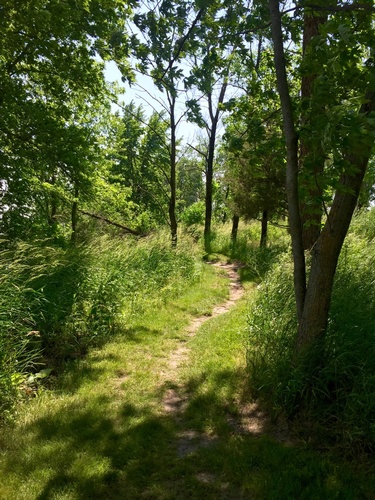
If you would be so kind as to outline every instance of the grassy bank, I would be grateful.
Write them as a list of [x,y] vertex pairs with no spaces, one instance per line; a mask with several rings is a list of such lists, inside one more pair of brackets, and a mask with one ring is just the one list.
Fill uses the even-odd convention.
[[18,398],[36,391],[41,380],[50,377],[63,370],[66,363],[83,357],[91,347],[102,345],[131,324],[135,317],[140,316],[146,311],[160,307],[170,296],[177,296],[188,286],[201,278],[196,258],[197,247],[192,246],[191,241],[182,239],[178,250],[171,249],[168,235],[162,232],[142,240],[101,237],[81,245],[58,247],[48,240],[31,243],[19,242],[10,246],[4,241],[0,259],[0,419],[9,417]]

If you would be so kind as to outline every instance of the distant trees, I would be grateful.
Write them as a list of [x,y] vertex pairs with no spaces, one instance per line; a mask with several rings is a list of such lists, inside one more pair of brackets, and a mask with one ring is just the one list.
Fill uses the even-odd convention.
[[272,56],[269,50],[264,51],[257,55],[256,62],[248,61],[255,71],[251,72],[243,71],[239,82],[245,94],[235,100],[229,117],[226,121],[225,144],[226,155],[225,168],[225,179],[229,188],[232,209],[237,216],[242,216],[248,219],[259,219],[261,223],[261,233],[260,246],[266,246],[268,221],[273,219],[277,221],[286,215],[285,172],[285,148],[282,135],[282,125],[279,104],[275,89],[274,73],[269,63]]
[[117,183],[129,189],[129,200],[132,204],[133,218],[133,224],[137,225],[141,231],[145,231],[156,225],[168,223],[169,183],[169,164],[170,166],[168,135],[168,125],[161,114],[154,112],[148,119],[141,106],[137,107],[132,102],[123,108],[123,115],[118,121],[116,146],[111,157],[112,163],[110,174],[110,183]]

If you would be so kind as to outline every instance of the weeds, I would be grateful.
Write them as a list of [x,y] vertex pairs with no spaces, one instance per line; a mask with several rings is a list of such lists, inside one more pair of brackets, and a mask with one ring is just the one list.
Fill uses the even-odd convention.
[[190,242],[182,242],[178,250],[172,250],[167,235],[161,234],[139,241],[133,240],[113,239],[103,236],[81,246],[62,248],[49,246],[49,242],[43,241],[31,244],[19,242],[13,249],[5,248],[0,255],[1,276],[0,285],[0,384],[1,388],[0,405],[0,414],[4,415],[11,407],[20,385],[30,378],[26,375],[44,368],[55,368],[71,358],[78,358],[87,353],[89,347],[101,344],[126,327],[131,317],[139,315],[147,309],[160,306],[169,296],[178,296],[187,284],[199,278],[200,274]]
[[249,330],[248,365],[250,379],[255,395],[261,398],[275,414],[284,413],[290,418],[296,416],[310,436],[314,434],[323,442],[350,449],[357,446],[368,451],[375,448],[375,345],[374,341],[375,293],[375,255],[368,241],[371,232],[365,229],[370,217],[375,218],[375,212],[371,211],[355,219],[341,256],[334,286],[328,329],[324,339],[316,343],[297,366],[293,361],[294,341],[297,327],[294,302],[290,257],[286,255],[271,268],[261,286],[256,300],[250,311],[248,320]]

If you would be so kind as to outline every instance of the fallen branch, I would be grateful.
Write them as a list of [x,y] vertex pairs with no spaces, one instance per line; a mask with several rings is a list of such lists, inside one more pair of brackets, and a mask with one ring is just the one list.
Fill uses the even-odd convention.
[[131,229],[123,225],[116,222],[110,220],[104,217],[81,210],[78,211],[84,215],[91,217],[106,223],[112,225],[121,229],[125,232],[136,236],[143,236],[138,232]]

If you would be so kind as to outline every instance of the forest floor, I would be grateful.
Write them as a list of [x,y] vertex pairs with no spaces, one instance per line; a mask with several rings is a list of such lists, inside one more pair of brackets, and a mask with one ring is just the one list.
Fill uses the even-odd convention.
[[249,303],[254,295],[254,284],[240,282],[237,264],[216,263],[212,266],[204,265],[204,278],[182,294],[135,318],[122,337],[90,353],[86,359],[73,363],[51,390],[40,391],[39,396],[21,408],[13,424],[0,436],[0,499],[10,499],[190,499],[371,498],[371,486],[352,472],[346,465],[338,464],[293,438],[284,422],[273,423],[261,408],[250,400],[246,367],[246,325]]

